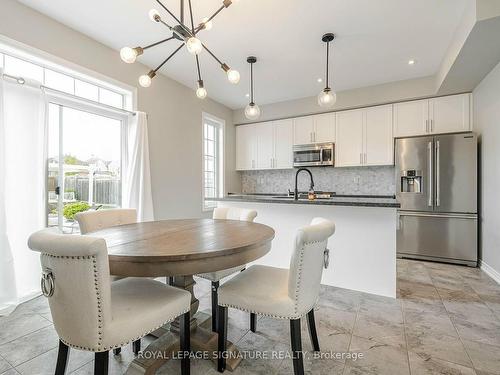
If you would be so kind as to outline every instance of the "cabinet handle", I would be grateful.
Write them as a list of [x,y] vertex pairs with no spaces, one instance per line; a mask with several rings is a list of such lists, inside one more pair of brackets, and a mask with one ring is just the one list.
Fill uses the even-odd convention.
[[313,139],[315,143],[316,141],[316,132],[313,132]]
[[430,122],[430,132],[433,132],[433,119],[431,119]]
[[363,162],[362,159],[363,161],[362,157],[362,153],[360,153],[360,164],[363,164]]
[[364,164],[367,164],[367,153],[365,153],[364,156]]
[[425,124],[426,130],[425,130],[427,134],[429,131],[429,124],[428,126],[429,120],[425,120]]

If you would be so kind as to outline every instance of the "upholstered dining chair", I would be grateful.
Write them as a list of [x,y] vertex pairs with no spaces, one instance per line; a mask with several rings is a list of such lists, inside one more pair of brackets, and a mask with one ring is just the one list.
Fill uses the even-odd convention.
[[[218,289],[220,285],[220,280],[233,274],[241,271],[245,269],[246,265],[242,265],[233,268],[207,273],[196,275],[207,280],[211,281],[211,292],[212,314],[212,331],[217,332],[217,317],[218,295]],[[214,209],[213,214],[213,219],[218,220],[235,220],[253,222],[257,215],[255,210],[227,207],[219,207]],[[252,331],[255,333],[257,317],[255,314],[251,314],[250,319],[250,326]]]
[[[81,234],[85,234],[107,228],[122,225],[129,224],[137,222],[137,213],[136,209],[124,209],[121,208],[117,209],[89,210],[75,214],[75,218],[79,225]],[[133,351],[136,355],[141,351],[141,339],[132,342]],[[123,279],[123,277],[110,275],[110,281],[113,282]],[[119,355],[121,352],[121,348],[115,348],[113,351],[114,355]]]
[[137,213],[136,209],[104,209],[102,210],[92,210],[81,212],[76,214],[75,217],[79,224],[81,233],[84,234],[106,228],[133,223],[137,223]]
[[308,327],[314,351],[320,351],[315,324],[314,307],[318,299],[323,267],[328,256],[327,242],[335,230],[335,224],[323,218],[314,218],[310,225],[299,229],[295,237],[294,249],[289,269],[282,269],[260,265],[254,265],[227,281],[219,288],[218,327],[218,372],[224,372],[226,364],[226,360],[223,354],[226,350],[227,332],[227,315],[229,307],[278,319],[285,319],[290,321],[291,347],[293,354],[293,366],[295,375],[300,375],[304,374],[300,319],[306,315],[308,316]]
[[[95,352],[94,375],[103,375],[108,373],[109,350],[114,349],[141,338],[180,316],[181,351],[190,352],[189,330],[191,296],[189,292],[146,278],[127,278],[111,283],[106,242],[102,239],[89,236],[59,234],[47,228],[31,235],[28,242],[30,249],[41,253],[42,279],[42,291],[48,299],[54,325],[60,340],[55,375],[63,375],[66,369],[69,347],[81,350]],[[189,374],[189,356],[183,356],[181,360],[182,375]]]

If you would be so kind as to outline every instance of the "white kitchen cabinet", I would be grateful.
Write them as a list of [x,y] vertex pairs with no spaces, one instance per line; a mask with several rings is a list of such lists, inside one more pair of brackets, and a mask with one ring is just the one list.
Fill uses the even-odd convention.
[[318,143],[334,142],[335,138],[335,113],[324,114],[311,116],[301,117],[294,119],[294,144],[296,145]]
[[468,131],[471,130],[470,112],[471,98],[471,94],[461,94],[428,99],[394,104],[394,137],[401,137],[448,133]]
[[274,162],[274,127],[272,122],[265,122],[252,125],[255,127],[256,137],[257,152],[256,163],[256,169],[269,169],[273,168]]
[[434,98],[429,100],[429,108],[430,132],[435,134],[456,132],[467,131],[471,130],[470,115],[470,94],[459,94],[461,95],[456,95]]
[[250,170],[256,168],[257,144],[257,140],[256,127],[253,125],[244,125],[236,127],[236,170]]
[[273,167],[277,169],[285,169],[293,167],[293,120],[290,119],[286,120],[274,121],[274,163]]
[[296,145],[313,143],[314,123],[314,116],[308,116],[306,117],[301,117],[293,119],[294,127],[293,125],[294,139],[294,144]]
[[364,112],[361,110],[354,110],[337,112],[336,117],[336,136],[335,151],[336,155],[335,166],[343,167],[350,166],[358,166],[362,165],[363,145],[363,140]]
[[394,137],[406,137],[426,134],[429,121],[429,113],[428,100],[416,100],[418,101],[413,101],[394,104]]
[[365,109],[364,141],[364,165],[392,165],[394,162],[394,150],[393,127],[393,110],[392,105],[379,106]]
[[314,115],[314,122],[313,139],[315,143],[319,143],[334,142],[335,140],[335,113],[326,113],[328,114]]
[[362,109],[338,112],[336,122],[336,160],[335,165],[339,167],[379,165],[393,165],[393,150],[392,105],[386,105]]

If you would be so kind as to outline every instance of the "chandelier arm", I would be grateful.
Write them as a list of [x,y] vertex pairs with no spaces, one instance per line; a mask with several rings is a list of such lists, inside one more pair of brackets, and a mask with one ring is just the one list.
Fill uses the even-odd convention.
[[163,43],[171,40],[175,38],[173,36],[168,38],[167,38],[151,44],[141,48],[144,50],[149,49],[149,48],[154,47]]
[[201,24],[196,28],[194,32],[195,34],[204,29],[204,24],[205,24],[213,20],[213,19],[227,6],[223,5],[219,8],[218,8],[216,12],[211,16],[205,22]]
[[204,43],[202,43],[203,48],[218,62],[221,66],[221,67],[225,64],[219,59],[218,59],[212,51],[208,49]]
[[156,0],[156,1],[163,9],[169,13],[169,15],[175,19],[175,21],[182,25],[183,23],[163,4],[160,0]]
[[153,70],[155,73],[167,62],[184,46],[184,43],[182,43],[179,47],[166,58],[157,68]]
[[195,55],[197,67],[198,78],[200,82],[202,80],[201,73],[199,58],[199,56],[197,55]]
[[194,25],[193,14],[191,0],[188,0],[189,10],[190,14],[191,30],[194,37],[195,34],[195,30]]

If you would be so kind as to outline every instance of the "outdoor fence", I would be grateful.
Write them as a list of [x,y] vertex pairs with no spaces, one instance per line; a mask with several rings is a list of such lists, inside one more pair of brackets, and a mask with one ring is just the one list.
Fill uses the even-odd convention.
[[[106,176],[105,177],[95,176],[93,182],[93,196],[92,203],[98,205],[98,204],[107,205],[120,205],[121,199],[121,194],[120,181],[119,179]],[[76,201],[84,201],[88,202],[89,198],[89,181],[88,177],[76,176],[65,176],[65,192],[74,192]]]

